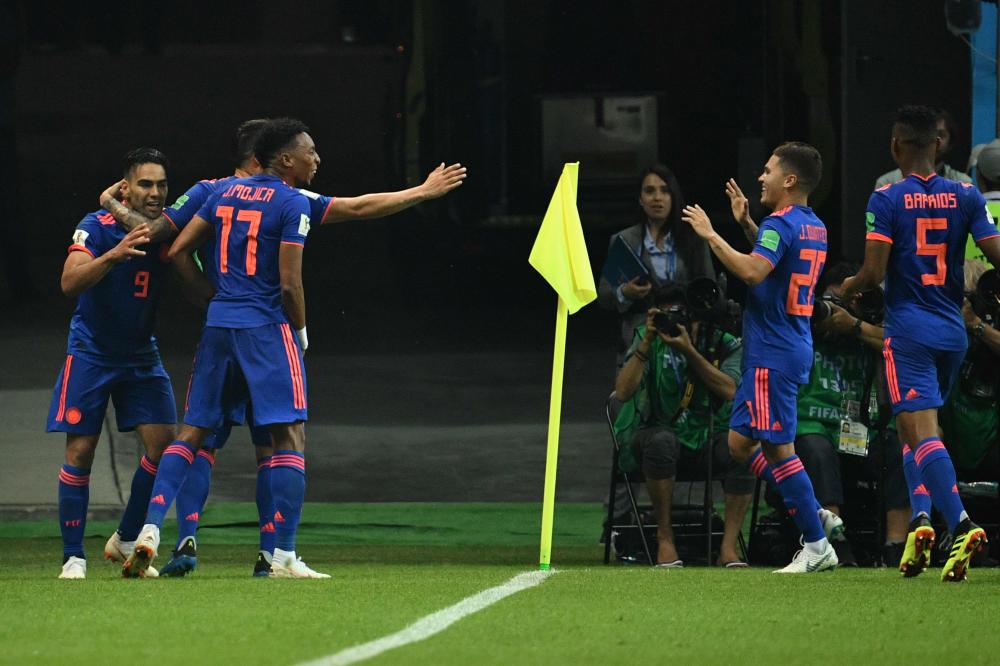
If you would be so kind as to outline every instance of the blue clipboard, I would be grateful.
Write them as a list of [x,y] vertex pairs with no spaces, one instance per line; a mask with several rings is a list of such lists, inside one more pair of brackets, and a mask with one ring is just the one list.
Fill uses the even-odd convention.
[[602,277],[615,287],[639,277],[646,282],[650,281],[649,271],[619,234],[611,243],[606,261],[602,270]]

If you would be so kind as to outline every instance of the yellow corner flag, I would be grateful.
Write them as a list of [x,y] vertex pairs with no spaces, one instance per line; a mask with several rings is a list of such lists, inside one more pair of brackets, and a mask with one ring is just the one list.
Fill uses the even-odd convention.
[[573,314],[586,304],[596,299],[596,289],[576,204],[579,163],[566,163],[549,205],[529,257],[529,263],[544,277],[565,303],[569,314]]
[[558,294],[558,299],[548,431],[539,564],[541,570],[549,569],[551,561],[551,550],[554,515],[554,504],[566,335],[568,313],[574,313],[588,303],[596,299],[596,290],[576,203],[579,163],[566,163],[529,257],[529,262],[549,283]]

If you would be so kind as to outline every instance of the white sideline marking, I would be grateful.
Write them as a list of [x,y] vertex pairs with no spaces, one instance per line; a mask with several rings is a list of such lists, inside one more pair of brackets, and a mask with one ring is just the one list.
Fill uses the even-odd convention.
[[556,571],[547,571],[531,571],[518,574],[503,584],[483,591],[468,597],[453,605],[426,616],[397,632],[369,642],[350,647],[328,656],[300,664],[300,666],[343,666],[371,658],[389,650],[426,639],[442,631],[454,623],[469,615],[473,614],[515,593],[538,585]]

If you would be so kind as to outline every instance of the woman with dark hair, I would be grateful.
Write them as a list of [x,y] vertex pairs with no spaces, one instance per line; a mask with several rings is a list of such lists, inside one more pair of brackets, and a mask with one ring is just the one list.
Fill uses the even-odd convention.
[[696,235],[688,225],[681,223],[681,212],[684,207],[683,195],[676,177],[669,168],[661,164],[653,164],[643,171],[640,178],[639,204],[642,210],[641,221],[611,236],[611,244],[619,236],[641,261],[650,275],[650,281],[642,285],[638,279],[614,285],[602,277],[599,287],[599,302],[603,308],[619,313],[621,317],[621,340],[619,359],[632,341],[635,328],[644,323],[652,292],[658,286],[666,282],[687,282],[698,277],[716,278],[707,244]]

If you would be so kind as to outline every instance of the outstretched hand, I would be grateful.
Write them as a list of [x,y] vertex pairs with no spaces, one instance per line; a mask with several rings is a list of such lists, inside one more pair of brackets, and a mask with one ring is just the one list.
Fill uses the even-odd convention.
[[730,178],[726,184],[725,190],[730,202],[732,213],[735,220],[739,223],[744,225],[751,221],[749,213],[749,201],[740,188],[734,179]]
[[426,194],[426,199],[433,199],[438,198],[458,187],[462,184],[467,175],[467,168],[458,163],[448,166],[443,162],[430,173],[423,184]]
[[685,206],[682,212],[682,219],[685,223],[689,224],[698,236],[706,240],[712,237],[716,233],[707,214],[699,205],[695,204],[694,206]]

